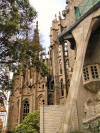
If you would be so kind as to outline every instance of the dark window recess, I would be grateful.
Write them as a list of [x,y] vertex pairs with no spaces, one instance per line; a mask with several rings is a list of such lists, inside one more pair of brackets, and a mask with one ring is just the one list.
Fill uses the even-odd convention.
[[84,80],[87,81],[89,80],[89,76],[88,67],[87,67],[83,69],[83,72]]
[[44,89],[44,83],[42,86],[42,89]]
[[62,74],[62,62],[60,58],[59,63],[59,65],[60,69],[59,67],[60,71],[60,74]]
[[61,96],[64,96],[64,90],[63,79],[61,79]]
[[97,69],[97,66],[91,66],[91,70],[92,78],[94,79],[98,79],[99,77]]
[[27,101],[24,102],[23,115],[23,119],[26,117],[29,112],[29,102]]
[[53,105],[53,96],[54,95],[50,94],[48,96],[48,105]]
[[51,84],[51,90],[54,90],[54,81],[52,81]]
[[62,74],[62,67],[60,63],[60,74]]

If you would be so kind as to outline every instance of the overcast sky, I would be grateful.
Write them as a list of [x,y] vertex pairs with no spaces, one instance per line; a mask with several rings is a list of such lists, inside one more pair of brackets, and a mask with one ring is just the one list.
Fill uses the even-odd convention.
[[42,40],[41,38],[43,46],[46,48],[46,52],[47,51],[50,44],[49,38],[51,23],[52,25],[52,21],[55,17],[55,14],[57,14],[58,16],[59,12],[60,11],[61,11],[65,9],[66,4],[66,0],[29,0],[31,5],[35,8],[38,13],[38,18],[39,26],[40,36],[42,36]]

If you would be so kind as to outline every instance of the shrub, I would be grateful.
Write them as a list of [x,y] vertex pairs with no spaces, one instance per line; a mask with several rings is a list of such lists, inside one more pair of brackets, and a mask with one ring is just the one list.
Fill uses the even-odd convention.
[[16,133],[39,133],[40,129],[40,112],[38,111],[34,111],[36,112],[30,113],[28,114],[23,121],[24,122],[20,124],[16,127],[15,132]]
[[71,131],[73,132],[69,132],[72,133],[84,133],[80,131]]
[[5,133],[14,133],[14,131],[8,131]]

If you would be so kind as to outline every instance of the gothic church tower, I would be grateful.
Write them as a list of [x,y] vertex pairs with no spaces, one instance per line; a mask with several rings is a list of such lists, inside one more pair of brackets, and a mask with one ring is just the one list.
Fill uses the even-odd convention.
[[[13,131],[16,126],[21,123],[27,114],[31,112],[34,112],[35,110],[39,110],[43,100],[45,101],[45,104],[47,104],[47,85],[46,87],[47,78],[42,76],[40,72],[37,72],[35,67],[33,67],[30,69],[26,68],[26,72],[24,77],[22,73],[18,74],[20,75],[15,75],[14,78],[14,88],[15,89],[11,90],[9,104],[9,109],[8,120],[7,131]],[[35,27],[34,34],[33,43],[37,45],[40,43],[39,38],[38,25],[38,21],[36,24],[36,29]]]

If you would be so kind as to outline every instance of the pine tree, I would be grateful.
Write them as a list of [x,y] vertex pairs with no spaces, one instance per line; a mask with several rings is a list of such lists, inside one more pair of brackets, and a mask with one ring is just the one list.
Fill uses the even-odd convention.
[[[40,44],[36,46],[33,42],[28,39],[28,35],[30,30],[31,30],[32,24],[37,16],[37,13],[35,9],[31,7],[28,0],[1,0],[0,3],[0,84],[1,82],[0,87],[2,89],[6,89],[11,88],[11,86],[12,82],[9,79],[7,74],[6,69],[8,69],[14,73],[18,73],[21,69],[22,71],[22,67],[24,68],[28,66],[29,68],[31,65],[35,65],[40,64],[38,65],[43,67],[42,68],[46,68],[45,67],[44,65],[40,65],[41,63],[38,57],[35,53],[38,51],[39,52],[44,50]],[[44,69],[45,73],[46,73],[45,69]]]

